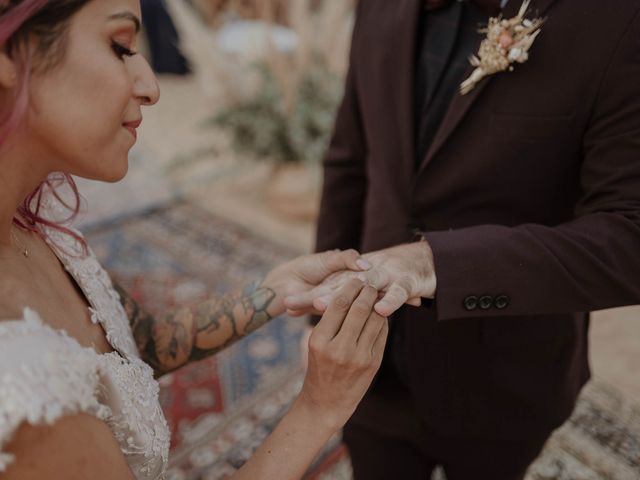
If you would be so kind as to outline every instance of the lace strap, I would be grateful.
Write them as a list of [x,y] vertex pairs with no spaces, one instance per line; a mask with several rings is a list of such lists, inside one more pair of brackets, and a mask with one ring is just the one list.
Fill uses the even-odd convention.
[[[87,248],[67,233],[45,226],[41,226],[48,245],[56,255],[67,271],[73,278],[89,303],[92,323],[101,324],[106,333],[107,340],[113,348],[128,359],[139,358],[139,353],[133,337],[126,313],[114,288],[108,273],[103,269],[91,248]],[[53,195],[49,194],[42,201],[42,216],[53,221],[59,221],[68,215],[68,209],[62,205]],[[80,238],[84,238],[81,232],[70,226],[66,226]]]

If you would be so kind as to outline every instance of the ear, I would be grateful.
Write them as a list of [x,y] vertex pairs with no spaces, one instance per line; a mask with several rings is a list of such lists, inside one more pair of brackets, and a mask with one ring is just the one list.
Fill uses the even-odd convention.
[[14,60],[4,51],[0,51],[0,88],[5,89],[11,89],[16,86],[18,81],[17,76],[17,66]]

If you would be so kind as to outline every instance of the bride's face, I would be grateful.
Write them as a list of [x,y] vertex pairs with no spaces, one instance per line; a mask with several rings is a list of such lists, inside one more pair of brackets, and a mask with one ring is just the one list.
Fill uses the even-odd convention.
[[92,0],[72,17],[69,26],[63,56],[53,68],[40,71],[35,63],[30,84],[30,107],[25,121],[29,140],[42,158],[52,162],[51,169],[101,181],[117,181],[126,174],[128,167],[128,153],[136,140],[136,128],[142,118],[141,106],[157,103],[159,95],[157,82],[146,60],[136,53],[140,14],[139,0]]

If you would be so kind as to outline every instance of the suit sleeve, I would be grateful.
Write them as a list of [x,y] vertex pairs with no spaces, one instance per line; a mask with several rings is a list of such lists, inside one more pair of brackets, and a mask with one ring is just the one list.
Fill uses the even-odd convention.
[[430,232],[425,235],[433,250],[437,277],[436,308],[439,321],[467,317],[583,312],[640,303],[640,15],[637,14],[624,34],[604,76],[588,127],[583,138],[583,161],[580,172],[582,196],[576,210],[576,220],[556,226],[529,224],[512,227],[484,225],[443,232]]
[[[363,213],[367,184],[365,169],[366,147],[359,104],[354,59],[354,52],[357,48],[360,15],[357,11],[352,39],[349,70],[347,74],[344,95],[338,111],[333,134],[324,162],[324,179],[317,231],[316,250],[359,248],[363,221]],[[365,2],[360,1],[358,5],[358,11]]]

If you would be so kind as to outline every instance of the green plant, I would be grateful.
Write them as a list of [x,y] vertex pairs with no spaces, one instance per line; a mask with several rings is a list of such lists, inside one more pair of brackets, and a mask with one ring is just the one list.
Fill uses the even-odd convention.
[[340,78],[328,70],[320,59],[303,73],[294,96],[288,103],[281,86],[266,63],[256,63],[259,74],[259,85],[254,94],[229,106],[217,114],[210,120],[210,124],[228,131],[231,136],[232,146],[237,152],[259,159],[265,159],[279,163],[316,162],[320,160],[326,148],[333,125],[335,111],[340,99],[342,86]]

